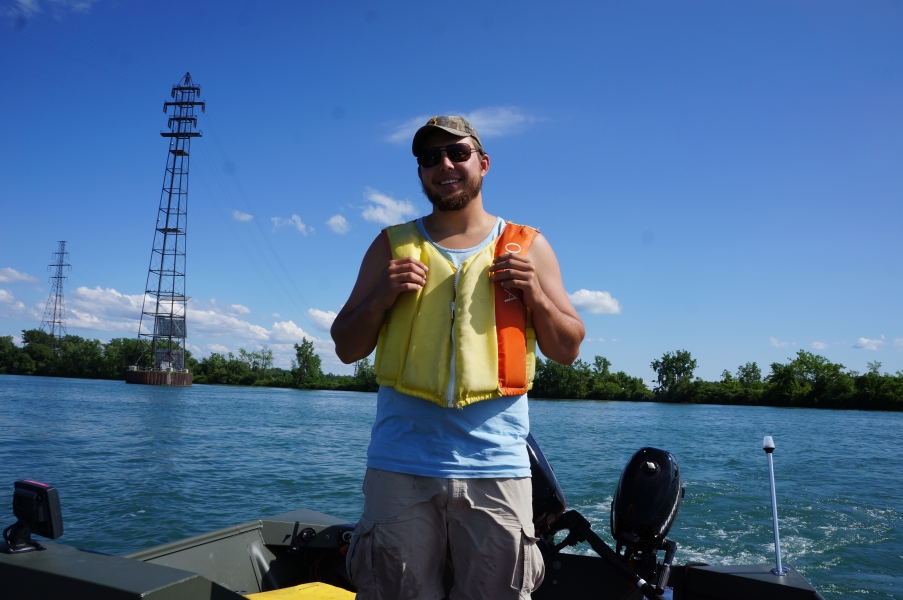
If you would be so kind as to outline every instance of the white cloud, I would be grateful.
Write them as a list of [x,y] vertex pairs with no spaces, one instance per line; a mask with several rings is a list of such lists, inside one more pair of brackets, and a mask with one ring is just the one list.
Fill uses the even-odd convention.
[[14,297],[12,293],[4,289],[0,289],[0,302],[5,303],[11,303],[14,301]]
[[883,334],[880,339],[859,338],[856,343],[854,343],[852,347],[855,349],[860,349],[877,351],[881,346],[886,345],[886,341],[885,343]]
[[[479,108],[467,113],[453,111],[448,114],[458,114],[468,120],[474,127],[482,140],[516,133],[526,125],[537,120],[516,107],[505,106]],[[404,122],[400,125],[387,137],[388,141],[395,143],[410,143],[416,131],[435,115],[420,115]]]
[[[0,14],[5,14],[8,16],[29,19],[38,14],[45,12],[38,0],[15,0],[13,6],[0,7]],[[50,0],[51,15],[59,18],[64,12],[89,13],[93,5],[100,0]]]
[[413,139],[414,134],[422,126],[434,115],[421,115],[406,121],[396,128],[394,132],[387,137],[388,141],[396,143],[410,143]]
[[[57,7],[71,10],[73,12],[86,13],[90,12],[91,6],[100,0],[52,0],[52,4]],[[35,0],[31,0],[31,2],[36,3]]]
[[372,188],[366,188],[365,196],[371,204],[363,209],[362,214],[363,218],[369,221],[387,225],[392,225],[400,223],[404,221],[406,217],[412,217],[416,215],[417,211],[413,204],[405,200],[396,200]]
[[294,213],[290,218],[272,217],[271,220],[274,225],[274,230],[286,226],[294,226],[298,231],[304,235],[308,235],[309,232],[313,232],[313,229],[304,224],[299,216]]
[[461,115],[473,125],[482,139],[502,136],[516,133],[525,125],[536,120],[516,107],[484,107]]
[[811,344],[812,348],[816,350],[824,350],[826,349],[830,346],[826,343],[816,341]]
[[271,333],[265,328],[217,311],[214,306],[210,309],[196,308],[203,303],[192,301],[189,305],[187,311],[187,318],[190,336],[192,331],[215,337],[226,336],[236,337],[248,341],[267,341]]
[[893,347],[903,351],[903,338],[895,338],[893,342]]
[[326,332],[329,332],[333,322],[338,314],[332,311],[324,311],[312,308],[307,311],[308,318],[309,317],[316,328]]
[[27,15],[31,15],[42,12],[37,0],[16,0],[16,6],[23,14]]
[[[268,343],[275,354],[275,365],[288,368],[294,355],[293,345],[306,338],[312,341],[317,352],[323,359],[324,367],[346,373],[348,368],[335,357],[334,345],[328,337],[319,338],[305,331],[290,320],[273,323],[271,329],[245,321],[239,315],[251,313],[250,309],[240,304],[218,303],[214,298],[208,301],[193,299],[187,304],[188,338],[206,351],[228,353],[229,348],[256,348]],[[67,299],[67,327],[115,333],[109,337],[131,336],[137,333],[144,297],[140,294],[124,294],[112,288],[90,288],[82,286],[71,292]],[[25,318],[39,321],[44,307],[39,304],[36,310],[14,300],[0,304],[0,317]],[[333,318],[335,314],[327,311],[318,311],[324,320]],[[145,322],[144,331],[149,332],[153,324]],[[202,351],[195,346],[197,358],[201,358]]]
[[315,336],[311,335],[295,324],[291,319],[290,321],[274,322],[272,330],[272,336],[274,341],[293,344],[294,343],[299,343],[306,338],[312,341],[316,340]]
[[242,222],[246,222],[253,219],[253,215],[246,213],[244,213],[238,210],[233,210],[233,218],[238,221]]
[[98,286],[94,288],[81,286],[72,292],[67,302],[67,326],[72,327],[105,331],[125,331],[130,333],[137,332],[139,321],[144,300],[144,296],[140,294],[131,295],[123,294],[112,288],[102,288]]
[[30,275],[18,271],[9,267],[0,269],[0,283],[14,283],[19,281],[26,282],[35,283],[39,281],[38,279]]
[[326,223],[336,234],[344,234],[348,232],[350,228],[350,225],[345,217],[339,214],[338,214],[331,217]]
[[40,321],[42,316],[43,306],[42,304],[37,305],[41,312],[34,308],[28,307],[21,301],[14,301],[0,304],[0,317],[8,318],[23,319],[25,318],[33,320]]
[[772,336],[769,339],[770,344],[775,347],[785,348],[789,346],[788,342],[779,340],[778,338]]
[[583,312],[588,312],[592,314],[619,314],[621,311],[621,307],[618,301],[612,297],[610,293],[605,291],[594,291],[581,289],[576,292],[568,295],[571,301],[577,310]]

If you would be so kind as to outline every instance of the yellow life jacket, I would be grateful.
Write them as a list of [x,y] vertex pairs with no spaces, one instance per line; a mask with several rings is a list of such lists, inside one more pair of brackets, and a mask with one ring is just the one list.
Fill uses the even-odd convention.
[[510,251],[525,255],[539,231],[530,227],[508,223],[498,238],[469,258],[458,269],[421,235],[415,221],[386,228],[384,234],[393,260],[413,256],[429,268],[425,284],[419,291],[401,293],[387,314],[379,333],[374,367],[378,383],[443,406],[459,408],[481,400],[524,394],[531,388],[535,369],[535,331],[519,290],[508,290],[490,280],[489,268],[494,258]]

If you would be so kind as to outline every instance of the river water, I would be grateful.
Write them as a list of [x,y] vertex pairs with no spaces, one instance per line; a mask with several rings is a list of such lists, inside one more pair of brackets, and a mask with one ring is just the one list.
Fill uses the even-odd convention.
[[[30,478],[50,483],[59,489],[65,524],[64,543],[107,553],[123,553],[304,506],[355,522],[364,505],[360,489],[375,406],[374,394],[208,386],[177,388],[130,385],[119,382],[0,375],[0,528],[14,522],[10,504],[14,479]],[[531,430],[555,468],[571,508],[579,509],[610,544],[609,506],[623,466],[637,449],[647,445],[666,449],[676,456],[687,493],[670,537],[680,544],[676,562],[700,561],[712,564],[766,563],[774,561],[767,463],[761,444],[764,435],[773,435],[783,562],[794,566],[827,598],[903,598],[903,468],[898,451],[903,421],[901,413],[584,401],[530,401]]]

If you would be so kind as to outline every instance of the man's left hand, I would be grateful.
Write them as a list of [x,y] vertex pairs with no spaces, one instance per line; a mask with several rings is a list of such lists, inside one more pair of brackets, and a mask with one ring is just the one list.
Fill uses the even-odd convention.
[[494,259],[492,266],[490,266],[491,280],[495,282],[500,282],[503,288],[509,289],[514,288],[522,291],[524,304],[532,310],[545,299],[545,295],[540,284],[533,261],[529,258],[516,253],[509,252]]
[[523,302],[530,310],[538,344],[544,356],[562,364],[571,364],[578,356],[581,343],[585,335],[585,329],[564,288],[558,263],[552,248],[542,234],[538,234],[528,251],[528,256],[512,253],[507,253],[496,258],[490,268],[491,281],[498,282],[507,290],[518,289],[523,293]]

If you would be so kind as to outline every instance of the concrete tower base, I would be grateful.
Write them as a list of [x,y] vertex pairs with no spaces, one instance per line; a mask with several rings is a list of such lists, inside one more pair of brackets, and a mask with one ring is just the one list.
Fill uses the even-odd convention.
[[126,383],[131,384],[159,385],[168,386],[192,386],[192,377],[191,373],[186,373],[167,371],[126,371]]

